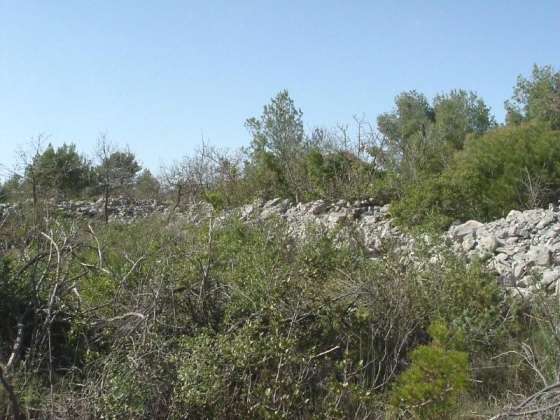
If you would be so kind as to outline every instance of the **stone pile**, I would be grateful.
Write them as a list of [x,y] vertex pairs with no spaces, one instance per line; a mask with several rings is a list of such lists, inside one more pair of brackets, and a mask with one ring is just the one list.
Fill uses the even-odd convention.
[[[466,256],[467,261],[481,260],[494,272],[502,285],[523,296],[531,295],[539,289],[554,293],[560,292],[560,210],[551,205],[548,209],[537,209],[522,211],[512,210],[506,217],[485,224],[473,220],[452,226],[441,238],[458,254]],[[349,231],[355,232],[374,258],[380,257],[387,242],[391,243],[394,251],[402,255],[404,261],[413,260],[418,238],[414,238],[402,232],[391,220],[389,206],[376,206],[372,200],[327,202],[323,200],[295,204],[285,199],[278,198],[266,202],[258,201],[234,210],[217,214],[208,203],[200,203],[174,211],[181,220],[196,223],[212,217],[222,220],[234,215],[247,222],[257,222],[273,218],[284,219],[292,236],[297,239],[305,239],[310,227],[335,232],[346,239]],[[125,223],[153,215],[169,216],[170,207],[154,201],[131,201],[124,198],[114,198],[109,203],[110,220]],[[57,203],[54,208],[74,216],[90,218],[103,216],[103,199],[95,202],[77,201]],[[13,210],[17,209],[17,205],[0,204],[0,220]],[[433,248],[433,259],[438,257],[438,248]]]
[[[169,207],[154,200],[132,200],[122,197],[116,197],[109,200],[108,212],[110,221],[126,222],[156,214],[164,214],[169,211]],[[55,212],[62,212],[67,215],[75,217],[93,218],[97,217],[101,218],[104,214],[104,199],[100,199],[94,202],[86,201],[63,201],[55,203],[49,202],[46,207],[50,213]],[[3,217],[12,212],[16,211],[21,205],[18,204],[0,203],[0,217]],[[31,205],[31,202],[26,202],[25,205]]]
[[[152,216],[167,216],[172,212],[185,221],[192,223],[197,223],[210,217],[215,212],[209,203],[203,202],[199,202],[186,206],[175,209],[173,207],[154,200],[132,200],[125,197],[110,198],[108,206],[109,222],[130,223],[140,219]],[[46,208],[49,214],[62,213],[67,216],[87,219],[92,218],[96,218],[100,219],[104,217],[104,202],[102,198],[94,202],[92,201],[76,201],[48,202]],[[31,206],[31,200],[22,204],[0,203],[0,222],[9,214],[17,211],[22,207],[27,207]]]
[[[154,214],[167,212],[168,207],[153,200],[131,200],[124,197],[117,197],[109,200],[108,208],[108,212],[110,220],[124,222],[149,216]],[[95,202],[79,201],[68,201],[57,203],[55,208],[68,214],[86,217],[102,217],[104,214],[104,202],[102,198]]]
[[[474,220],[452,226],[442,238],[457,254],[464,255],[468,261],[481,260],[496,274],[499,282],[513,292],[526,297],[541,289],[552,293],[560,293],[560,210],[551,205],[548,209],[537,209],[522,211],[512,210],[507,217],[485,224]],[[363,243],[374,258],[380,256],[385,242],[389,241],[394,245],[393,251],[399,253],[408,261],[413,260],[417,239],[402,232],[394,224],[390,216],[389,206],[376,206],[369,200],[364,201],[328,203],[322,200],[306,203],[291,204],[289,200],[276,199],[263,203],[255,203],[240,208],[241,219],[248,220],[252,219],[261,220],[275,216],[284,219],[295,237],[303,239],[309,226],[317,226],[330,230],[346,227],[353,229],[361,235]],[[438,258],[435,251],[432,258]]]
[[501,283],[506,287],[510,287],[518,293],[524,295],[530,294],[540,289],[556,293],[559,286],[560,272],[560,211],[551,205],[548,209],[536,209],[524,211],[512,210],[506,217],[484,224],[475,221],[471,221],[451,227],[448,232],[448,237],[454,241],[457,252],[462,252],[470,259],[482,259],[498,276]]
[[390,219],[389,206],[377,206],[373,204],[373,200],[356,201],[352,203],[342,200],[335,203],[330,203],[320,200],[307,203],[292,204],[288,199],[274,199],[264,203],[257,202],[241,207],[240,214],[242,220],[265,220],[275,216],[285,220],[292,235],[298,239],[304,239],[309,228],[316,228],[328,231],[338,230],[342,229],[341,234],[344,235],[344,229],[352,229],[360,234],[362,241],[374,257],[380,254],[383,241],[399,242],[403,244],[409,243],[411,239],[402,233],[395,227]]

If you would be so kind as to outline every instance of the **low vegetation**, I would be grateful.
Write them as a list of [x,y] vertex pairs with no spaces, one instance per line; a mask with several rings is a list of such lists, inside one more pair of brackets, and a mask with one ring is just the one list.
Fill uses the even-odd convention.
[[[22,168],[11,173],[0,189],[1,200],[20,203],[18,210],[0,214],[0,416],[18,418],[275,418],[438,419],[540,414],[556,417],[559,404],[548,391],[557,389],[560,361],[557,297],[538,294],[528,303],[507,295],[481,262],[470,263],[442,249],[438,259],[418,244],[416,265],[406,264],[388,241],[380,258],[373,259],[359,240],[335,241],[336,232],[310,231],[304,240],[295,242],[283,220],[243,222],[232,213],[224,218],[207,218],[195,224],[174,213],[124,223],[107,223],[110,198],[119,195],[166,202],[171,209],[203,199],[219,211],[264,198],[283,197],[296,201],[374,198],[379,204],[391,203],[391,213],[404,228],[414,232],[445,228],[456,219],[490,220],[511,210],[545,205],[560,198],[559,75],[551,67],[535,67],[531,79],[520,78],[507,108],[509,116],[505,125],[497,124],[481,97],[458,89],[430,100],[416,91],[397,96],[394,110],[378,117],[377,130],[358,117],[353,141],[348,127],[304,133],[303,116],[285,90],[274,97],[261,116],[246,121],[252,138],[250,149],[226,153],[204,143],[198,153],[166,166],[157,178],[139,164],[134,154],[101,138],[95,158],[81,156],[73,145],[38,147],[21,157]],[[52,201],[100,198],[105,205],[104,218],[75,220],[50,211]],[[439,247],[435,236],[428,243]]]
[[[530,371],[521,365],[515,372],[506,370],[492,357],[513,350],[523,341],[527,314],[502,294],[490,275],[449,255],[447,264],[430,263],[421,271],[403,266],[389,248],[385,259],[373,262],[359,246],[339,245],[327,234],[316,233],[303,243],[294,243],[280,220],[251,226],[232,219],[217,225],[211,221],[199,226],[156,219],[129,225],[101,225],[97,228],[53,222],[44,233],[6,252],[1,259],[3,315],[2,344],[4,378],[8,378],[22,412],[32,417],[43,415],[94,418],[299,418],[312,416],[375,418],[384,412],[403,413],[429,413],[450,413],[459,409],[459,398],[505,399],[508,391],[529,392],[536,384],[525,380]],[[3,392],[4,413],[13,410],[7,391]],[[506,381],[511,387],[491,390],[491,384]],[[436,371],[426,377],[422,367],[427,363]]]

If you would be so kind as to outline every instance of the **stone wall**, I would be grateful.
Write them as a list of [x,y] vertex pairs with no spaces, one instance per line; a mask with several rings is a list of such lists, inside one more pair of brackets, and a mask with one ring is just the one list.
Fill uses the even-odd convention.
[[[525,296],[541,290],[551,293],[559,293],[560,284],[560,210],[551,205],[548,209],[535,209],[524,211],[512,210],[506,217],[485,224],[473,220],[452,226],[442,237],[443,243],[449,245],[457,254],[464,255],[467,261],[482,260],[489,269],[496,273],[497,280],[511,292]],[[370,201],[327,203],[321,200],[309,203],[292,205],[286,200],[275,199],[263,204],[252,204],[241,208],[241,216],[246,219],[253,217],[260,219],[276,216],[285,219],[294,235],[300,237],[304,236],[306,227],[310,225],[321,226],[327,229],[334,229],[345,224],[360,233],[364,244],[374,258],[379,256],[383,248],[383,244],[389,241],[396,246],[393,251],[400,252],[409,262],[413,257],[418,239],[403,233],[391,220],[389,206],[376,206]],[[432,257],[437,259],[437,249]]]
[[[496,275],[499,282],[509,290],[522,296],[529,296],[539,289],[556,294],[560,285],[560,211],[554,205],[548,208],[523,211],[512,210],[506,217],[485,224],[477,221],[470,221],[452,226],[442,237],[443,242],[457,253],[465,256],[467,261],[482,260]],[[342,236],[350,230],[357,233],[373,259],[380,257],[387,242],[391,243],[394,251],[401,254],[404,260],[413,260],[418,239],[404,233],[394,224],[390,216],[389,206],[377,206],[370,200],[329,203],[322,200],[295,204],[285,199],[274,199],[266,202],[258,201],[234,210],[216,213],[208,203],[202,203],[176,210],[178,216],[194,223],[212,217],[221,221],[235,214],[247,222],[257,222],[275,217],[285,220],[292,235],[298,239],[304,239],[310,226],[329,231],[336,231]],[[109,202],[110,221],[127,223],[145,217],[155,215],[167,216],[172,209],[168,206],[152,201],[134,201],[118,198]],[[95,202],[76,201],[53,204],[51,208],[76,217],[89,218],[101,218],[103,214],[103,200]],[[0,219],[17,210],[18,205],[0,204]],[[433,258],[437,258],[437,249],[435,249]]]

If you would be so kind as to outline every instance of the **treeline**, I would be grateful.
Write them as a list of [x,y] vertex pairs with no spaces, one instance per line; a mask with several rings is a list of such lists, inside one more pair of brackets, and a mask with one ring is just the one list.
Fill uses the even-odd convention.
[[96,197],[104,193],[108,186],[113,192],[124,193],[132,191],[139,197],[146,198],[156,198],[159,192],[160,185],[158,179],[152,175],[149,169],[142,168],[133,152],[127,149],[120,149],[112,146],[103,135],[98,142],[98,149],[95,157],[91,159],[80,153],[75,144],[64,144],[56,149],[50,143],[43,149],[41,136],[33,141],[31,146],[33,150],[29,152],[21,152],[20,157],[21,171],[13,170],[9,178],[0,188],[0,197],[5,201],[16,201],[32,197],[46,199],[64,200]]
[[128,194],[138,198],[174,200],[176,206],[192,200],[205,199],[218,208],[235,206],[260,198],[286,197],[297,201],[374,198],[379,204],[393,202],[394,215],[405,224],[444,226],[456,219],[476,218],[485,220],[500,216],[513,208],[528,208],[546,204],[559,198],[560,184],[560,73],[550,66],[534,66],[530,78],[519,76],[511,97],[505,104],[507,114],[505,124],[498,124],[484,100],[475,93],[463,90],[455,90],[437,95],[431,100],[417,91],[404,92],[396,97],[394,109],[378,116],[375,125],[356,117],[354,126],[339,126],[334,129],[317,128],[308,133],[304,129],[303,114],[286,91],[279,92],[264,108],[262,115],[245,121],[251,137],[250,147],[231,152],[204,144],[195,154],[165,166],[157,178],[141,167],[132,151],[112,147],[105,137],[101,138],[96,156],[90,159],[79,153],[74,144],[38,149],[24,160],[24,170],[11,176],[0,188],[1,200],[14,200],[24,197],[64,199]]
[[203,198],[217,207],[235,206],[258,198],[287,197],[296,200],[373,197],[381,203],[390,202],[392,215],[408,225],[443,226],[457,218],[492,218],[513,208],[532,207],[557,199],[560,182],[560,74],[550,67],[536,67],[529,79],[521,77],[507,106],[507,122],[498,125],[481,98],[467,91],[454,91],[429,99],[415,91],[398,95],[394,110],[378,117],[376,127],[358,118],[355,126],[305,132],[302,114],[285,91],[275,96],[260,117],[246,121],[253,140],[248,149],[228,153],[204,144],[195,154],[168,165],[155,177],[143,169],[134,154],[101,138],[95,156],[85,157],[72,145],[38,147],[22,157],[22,169],[1,186],[5,198],[34,204],[0,214],[0,418],[127,419],[317,419],[560,418],[560,310],[557,294],[545,287],[542,269],[522,273],[532,297],[507,293],[483,261],[462,259],[437,235],[411,233],[411,252],[388,240],[380,240],[380,258],[373,258],[362,237],[350,225],[329,233],[310,228],[303,240],[294,240],[292,228],[284,220],[271,218],[257,223],[242,222],[234,212],[216,222],[215,218],[153,217],[122,224],[70,218],[58,213],[42,213],[52,201],[79,198],[109,199],[120,194],[165,200],[177,206]]

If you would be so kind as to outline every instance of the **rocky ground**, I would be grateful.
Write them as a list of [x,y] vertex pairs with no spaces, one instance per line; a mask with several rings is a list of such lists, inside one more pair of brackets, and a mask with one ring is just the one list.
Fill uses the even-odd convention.
[[547,209],[537,209],[522,211],[512,210],[506,217],[484,224],[475,221],[471,221],[449,228],[448,236],[455,242],[457,251],[464,252],[470,259],[477,258],[482,258],[486,260],[489,268],[495,271],[504,286],[513,288],[518,294],[527,295],[541,288],[554,294],[558,292],[560,273],[560,212],[558,208],[551,206]]
[[[552,205],[548,209],[537,209],[522,211],[513,210],[504,218],[487,223],[470,221],[452,226],[442,237],[455,251],[470,260],[480,259],[494,272],[502,285],[520,296],[528,296],[541,289],[549,293],[558,293],[560,288],[560,210]],[[211,217],[223,220],[232,214],[239,215],[243,221],[254,222],[275,217],[285,220],[295,238],[304,238],[310,227],[338,232],[346,238],[349,231],[355,232],[374,258],[381,256],[384,245],[390,242],[403,257],[410,260],[415,251],[416,239],[397,228],[391,219],[389,206],[377,206],[370,200],[352,202],[341,201],[329,204],[323,200],[294,204],[284,199],[275,199],[265,202],[256,202],[226,213],[216,214],[207,202],[174,211],[179,216],[195,222]],[[121,198],[110,201],[110,220],[125,223],[152,215],[167,216],[172,211],[170,207],[154,201],[134,201]],[[77,201],[57,203],[53,208],[73,216],[91,218],[103,216],[103,201],[94,202]],[[0,203],[0,221],[10,213],[16,210],[18,206]]]
[[[449,243],[456,252],[465,256],[471,261],[476,259],[484,261],[488,268],[495,272],[501,284],[513,292],[525,296],[540,290],[556,294],[560,285],[560,210],[551,205],[548,209],[535,209],[524,211],[512,210],[506,217],[485,224],[477,221],[470,221],[452,226],[442,238]],[[378,207],[367,201],[351,203],[341,201],[335,204],[328,204],[320,200],[314,202],[292,206],[285,200],[272,200],[257,208],[253,205],[242,207],[242,216],[257,212],[259,218],[268,217],[274,214],[286,219],[291,229],[301,237],[305,225],[313,224],[332,229],[345,222],[362,233],[364,242],[374,257],[379,254],[384,243],[388,240],[397,245],[396,251],[405,254],[414,253],[416,239],[400,231],[391,220],[389,206]]]

